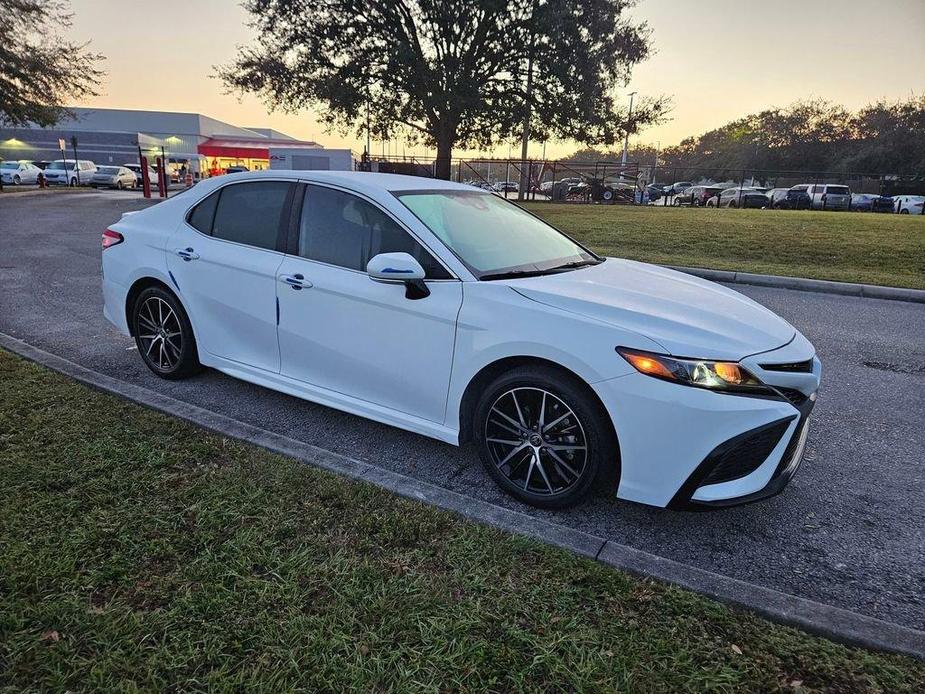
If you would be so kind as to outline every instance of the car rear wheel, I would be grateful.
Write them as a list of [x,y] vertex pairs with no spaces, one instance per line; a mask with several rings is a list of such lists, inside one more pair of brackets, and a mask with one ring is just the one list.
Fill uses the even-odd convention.
[[133,332],[138,350],[148,368],[161,378],[172,380],[185,378],[201,371],[195,339],[190,322],[182,306],[172,294],[159,287],[151,287],[142,291],[136,299],[132,313]]
[[599,478],[611,479],[606,470],[616,470],[618,461],[612,426],[608,417],[582,382],[563,372],[543,366],[526,366],[517,368],[495,380],[484,392],[476,408],[475,425],[481,460],[487,471],[500,486],[520,501],[542,508],[560,508],[573,505],[586,498]]
[[908,214],[910,213],[908,209],[902,209],[898,212],[901,214]]

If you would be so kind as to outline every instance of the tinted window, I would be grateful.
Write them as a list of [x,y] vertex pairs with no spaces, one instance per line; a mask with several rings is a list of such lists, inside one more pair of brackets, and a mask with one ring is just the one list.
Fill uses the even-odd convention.
[[228,185],[221,189],[212,227],[212,235],[221,239],[272,250],[276,248],[280,225],[287,208],[286,201],[290,186],[288,182],[269,181]]
[[188,219],[189,224],[204,234],[211,235],[213,219],[220,191],[212,194],[196,205],[196,206],[190,213]]
[[306,258],[364,272],[370,259],[379,253],[404,252],[411,254],[424,267],[427,279],[449,279],[450,275],[425,249],[382,210],[352,194],[319,186],[308,186],[305,194],[299,239],[299,255]]

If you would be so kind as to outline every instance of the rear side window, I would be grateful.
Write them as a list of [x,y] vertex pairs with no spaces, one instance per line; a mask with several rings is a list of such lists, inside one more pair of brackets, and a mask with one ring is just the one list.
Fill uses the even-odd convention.
[[377,254],[391,252],[406,252],[413,256],[424,268],[427,279],[451,279],[450,275],[431,254],[384,212],[370,203],[352,194],[319,186],[307,186],[302,212],[298,252],[301,257],[364,272],[370,259]]
[[266,181],[235,184],[226,186],[221,189],[212,224],[212,235],[217,238],[266,249],[273,250],[277,248],[277,241],[284,216],[286,216],[288,196],[291,184],[287,182],[277,181]]
[[220,191],[216,191],[196,205],[190,213],[188,219],[188,223],[199,231],[207,235],[211,235],[214,215]]

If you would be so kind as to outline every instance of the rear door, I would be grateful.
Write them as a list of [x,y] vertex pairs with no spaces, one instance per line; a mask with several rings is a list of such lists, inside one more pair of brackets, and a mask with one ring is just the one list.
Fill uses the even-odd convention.
[[[279,341],[283,375],[362,400],[436,422],[443,422],[454,347],[457,317],[462,301],[462,284],[392,216],[372,201],[341,189],[313,184],[305,186],[297,237],[279,270]],[[385,252],[409,252],[425,267],[429,297],[408,298],[404,284],[385,284],[371,280],[365,270],[370,257]]]
[[193,208],[171,238],[167,248],[168,266],[191,318],[199,348],[215,356],[275,373],[279,373],[280,363],[276,329],[276,275],[284,257],[280,249],[289,226],[289,214],[294,184],[288,181],[261,180],[229,184],[210,195]]

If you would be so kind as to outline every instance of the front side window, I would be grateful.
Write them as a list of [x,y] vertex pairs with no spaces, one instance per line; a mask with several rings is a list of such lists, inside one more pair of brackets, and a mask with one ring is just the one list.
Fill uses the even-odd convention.
[[477,191],[447,190],[395,192],[395,196],[413,213],[481,280],[515,274],[540,274],[600,262],[597,257],[554,228],[515,205],[497,196]]
[[214,237],[264,249],[272,250],[276,249],[279,233],[288,209],[287,200],[291,184],[283,181],[267,181],[227,185],[220,190],[211,230]]
[[426,279],[451,279],[450,275],[428,251],[383,211],[374,205],[352,194],[326,187],[309,185],[306,189],[300,228],[298,254],[304,258],[363,272],[371,258],[381,253],[407,252],[424,267]]

